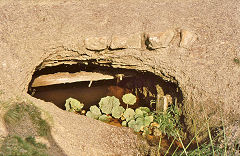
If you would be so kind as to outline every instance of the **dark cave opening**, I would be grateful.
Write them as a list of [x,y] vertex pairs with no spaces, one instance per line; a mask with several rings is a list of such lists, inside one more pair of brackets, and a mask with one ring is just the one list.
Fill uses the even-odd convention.
[[[130,69],[114,68],[107,66],[101,66],[90,62],[87,65],[82,63],[72,64],[74,65],[64,64],[50,67],[46,67],[40,70],[36,70],[32,77],[32,80],[29,85],[28,93],[34,97],[41,99],[47,102],[52,102],[61,109],[65,110],[65,100],[70,97],[77,99],[83,103],[84,103],[85,110],[88,110],[91,105],[97,105],[101,98],[107,96],[115,96],[121,100],[122,95],[128,93],[132,93],[138,97],[138,104],[131,107],[135,108],[141,106],[146,106],[154,110],[155,105],[150,105],[150,101],[156,99],[157,92],[156,85],[158,85],[162,90],[164,95],[169,95],[175,100],[176,98],[178,103],[183,102],[183,98],[181,90],[177,84],[163,80],[161,77],[157,76],[150,72],[134,70]],[[59,73],[77,73],[82,71],[87,72],[94,72],[112,75],[114,79],[106,80],[100,80],[91,82],[91,87],[89,87],[90,81],[84,81],[68,83],[69,82],[64,83],[34,87],[32,87],[33,82],[40,76],[45,75],[49,75]],[[116,75],[122,75],[121,81]]]
[[[178,105],[179,109],[182,105],[183,99],[183,95],[181,90],[177,84],[164,80],[159,76],[147,71],[142,71],[130,69],[116,68],[111,67],[111,65],[103,65],[90,62],[86,63],[78,63],[70,65],[69,64],[65,64],[37,69],[34,73],[31,81],[29,85],[28,93],[34,97],[43,100],[47,102],[51,102],[61,109],[66,110],[65,104],[67,99],[71,97],[79,101],[84,104],[83,109],[85,113],[77,112],[77,114],[87,115],[86,111],[89,111],[91,106],[95,105],[98,106],[101,99],[107,96],[114,96],[120,100],[120,106],[127,108],[131,108],[134,110],[141,107],[146,107],[150,108],[151,112],[156,112],[157,106],[156,102],[159,95],[162,95],[161,100],[168,96],[171,97],[171,103],[168,108]],[[67,77],[60,77],[60,79],[66,80],[65,82],[50,84],[43,83],[44,85],[39,84],[37,87],[32,85],[39,79],[37,78],[44,76],[44,81],[48,82],[48,79],[52,79],[55,75],[57,80],[59,75],[63,73],[67,73]],[[84,81],[68,81],[73,74],[83,77],[88,74],[94,74],[97,73],[101,73],[100,77],[97,81],[91,81],[91,79],[84,79]],[[123,102],[122,97],[128,93],[133,93],[137,98],[137,102],[133,105],[128,106]],[[159,136],[155,136],[154,132],[152,132],[153,139],[147,140],[150,146],[157,146],[160,138]],[[122,119],[113,119],[108,123],[115,126],[122,127]],[[167,143],[162,146],[170,147],[171,138],[166,134],[160,137]],[[184,132],[184,117],[181,115],[178,126],[182,125]],[[179,145],[175,141],[172,147],[177,149]],[[105,75],[112,76],[112,79],[105,79],[104,80]]]

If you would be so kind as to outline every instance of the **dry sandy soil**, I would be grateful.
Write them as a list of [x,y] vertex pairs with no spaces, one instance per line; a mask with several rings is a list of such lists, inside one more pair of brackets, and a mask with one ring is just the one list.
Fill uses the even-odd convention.
[[[178,84],[183,93],[184,99],[183,112],[185,117],[184,121],[190,136],[194,133],[193,120],[199,129],[205,121],[205,117],[210,117],[210,126],[213,128],[221,126],[221,121],[225,121],[229,133],[229,137],[240,138],[240,95],[240,64],[233,60],[240,59],[240,0],[160,0],[78,0],[67,1],[63,0],[51,1],[44,0],[40,1],[7,1],[1,0],[0,5],[0,92],[1,101],[8,101],[17,97],[31,101],[42,110],[49,113],[52,119],[52,135],[56,142],[67,155],[135,155],[139,153],[138,148],[141,141],[128,129],[115,127],[93,120],[60,110],[53,104],[36,99],[27,94],[29,83],[35,70],[46,66],[72,62],[93,60],[97,63],[110,62],[113,67],[142,70],[152,72],[164,79]],[[103,37],[110,38],[115,35],[128,37],[134,34],[144,34],[169,31],[173,29],[174,35],[167,46],[150,50],[143,46],[137,47],[128,46],[124,49],[114,50],[107,48],[100,52],[94,49],[87,50],[85,39],[93,37]],[[0,121],[0,135],[3,136],[7,134],[4,123]],[[189,34],[184,41],[184,31],[190,32]],[[190,39],[195,36],[194,42]]]

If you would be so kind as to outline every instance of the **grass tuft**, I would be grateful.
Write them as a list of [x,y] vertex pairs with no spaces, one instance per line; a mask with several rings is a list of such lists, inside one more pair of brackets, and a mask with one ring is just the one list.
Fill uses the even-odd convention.
[[39,143],[37,143],[34,137],[30,136],[24,139],[19,136],[9,136],[4,139],[3,144],[0,149],[0,155],[15,155],[32,156],[47,156],[47,150],[46,145]]
[[32,122],[37,130],[39,136],[48,136],[50,133],[50,127],[46,121],[41,118],[41,113],[38,109],[38,108],[36,107],[32,104],[31,104],[20,103],[15,105],[5,113],[4,118],[5,122],[9,125],[16,125],[26,114],[26,112],[29,116]]
[[[222,126],[216,129],[217,131],[212,132],[209,123],[210,119],[205,116],[206,121],[204,125],[203,124],[199,130],[197,130],[196,125],[196,124],[193,120],[193,125],[195,130],[195,134],[194,136],[190,141],[187,146],[184,146],[182,139],[182,138],[179,134],[180,131],[181,133],[181,127],[178,127],[179,122],[178,117],[179,117],[178,112],[173,109],[174,108],[169,108],[167,114],[155,114],[156,116],[156,122],[158,122],[161,126],[160,125],[160,130],[165,134],[174,137],[174,139],[178,138],[178,139],[182,145],[183,149],[179,149],[178,145],[175,150],[171,155],[178,155],[195,156],[200,155],[198,156],[207,155],[211,156],[218,155],[235,155],[237,150],[238,151],[240,152],[239,146],[236,142],[235,147],[236,148],[230,149],[228,146],[228,141],[226,135],[226,130],[225,130],[223,118],[222,119]],[[205,141],[200,144],[200,143],[197,138],[202,130],[207,128],[208,136],[208,137]],[[165,155],[168,155],[172,144],[171,144],[167,151],[166,150]],[[158,150],[160,150],[161,146],[161,138],[160,140]],[[195,147],[194,149],[192,148]]]
[[234,58],[233,60],[236,64],[240,65],[240,60],[238,58]]

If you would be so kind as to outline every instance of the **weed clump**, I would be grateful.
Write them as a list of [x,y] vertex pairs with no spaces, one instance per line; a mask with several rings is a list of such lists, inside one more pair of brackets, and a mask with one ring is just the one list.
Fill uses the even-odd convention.
[[[1,156],[9,155],[34,156],[59,155],[60,156],[65,154],[59,146],[55,142],[51,135],[50,126],[46,121],[41,118],[41,111],[33,104],[29,102],[20,102],[9,105],[7,110],[3,117],[6,125],[7,130],[9,135],[1,140],[0,155]],[[43,139],[47,144],[48,146],[45,145],[36,141],[35,137]]]
[[0,155],[16,155],[33,156],[31,155],[38,156],[47,156],[47,149],[46,145],[36,142],[35,138],[31,136],[24,138],[14,135],[16,136],[9,136],[5,138],[2,145],[0,149],[1,149]]
[[240,65],[240,60],[238,58],[234,58],[233,60],[236,64]]
[[[148,107],[139,107],[135,109],[129,108],[127,107],[126,109],[121,106],[118,98],[108,96],[101,99],[99,106],[95,105],[90,107],[90,111],[87,112],[85,116],[105,122],[110,123],[111,121],[115,121],[119,122],[120,126],[133,128],[132,129],[136,132],[140,134],[144,137],[149,141],[153,141],[151,146],[154,145],[159,145],[156,148],[155,155],[169,155],[169,154],[177,156],[180,155],[188,155],[192,156],[199,155],[228,155],[226,154],[234,155],[232,151],[228,151],[227,143],[224,125],[223,126],[223,131],[219,130],[218,134],[217,136],[212,134],[213,133],[209,126],[209,119],[206,118],[206,124],[201,127],[208,129],[209,138],[200,144],[197,139],[202,129],[196,131],[195,135],[192,139],[188,144],[183,142],[186,138],[180,119],[182,115],[182,112],[175,98],[175,104],[167,105],[166,109],[160,110],[151,111]],[[136,103],[136,99],[134,95],[130,93],[123,96],[123,102],[126,104],[133,105]],[[167,150],[163,139],[167,137],[171,141],[168,145]],[[220,143],[216,140],[220,138],[223,137],[223,144]]]
[[[32,104],[31,104],[20,103],[15,105],[6,112],[4,116],[4,119],[8,127],[13,127],[17,125],[24,117],[29,116],[30,119],[33,124],[34,127],[37,131],[37,135],[42,136],[48,136],[50,133],[50,127],[47,123],[46,121],[41,118],[41,112]],[[26,126],[28,126],[27,124]]]
[[[183,145],[181,138],[183,139],[183,134],[181,126],[180,121],[181,112],[177,105],[177,103],[175,100],[175,105],[170,105],[169,107],[165,104],[167,108],[162,111],[156,110],[151,111],[148,107],[139,107],[135,109],[129,108],[128,109],[128,105],[133,105],[137,102],[136,96],[131,93],[123,95],[122,99],[125,104],[127,104],[127,108],[123,108],[120,104],[119,99],[114,96],[110,96],[104,97],[99,101],[99,106],[95,105],[91,106],[89,111],[87,111],[86,116],[95,119],[111,124],[111,122],[115,122],[119,123],[118,126],[129,127],[133,129],[136,133],[140,134],[150,142],[150,144],[154,145],[157,139],[161,145],[161,138],[166,137],[173,140],[171,147],[175,143],[180,141],[179,145],[182,149]],[[163,150],[160,146],[158,151]]]

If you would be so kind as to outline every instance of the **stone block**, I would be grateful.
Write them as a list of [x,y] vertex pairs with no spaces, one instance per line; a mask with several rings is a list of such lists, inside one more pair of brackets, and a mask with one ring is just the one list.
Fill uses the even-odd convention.
[[111,41],[110,48],[113,49],[120,49],[127,48],[127,39],[128,41],[127,37],[121,36],[113,36]]
[[112,39],[110,46],[111,49],[122,49],[126,48],[133,49],[141,49],[142,45],[142,36],[139,32],[139,34],[132,34],[128,36],[113,36]]
[[164,48],[168,47],[173,38],[174,38],[175,32],[175,31],[171,29],[164,32],[158,33],[149,33],[147,36],[148,43],[147,44],[148,48],[153,49]]
[[132,49],[141,49],[142,47],[142,34],[138,33],[140,34],[133,34],[128,36],[127,42],[126,45],[127,43],[127,48]]
[[86,38],[84,42],[85,46],[88,50],[99,51],[103,50],[107,48],[109,44],[109,38],[107,37],[88,37],[90,38]]
[[193,43],[197,40],[197,34],[191,31],[185,30],[181,30],[180,34],[181,38],[179,46],[185,48],[190,48]]

